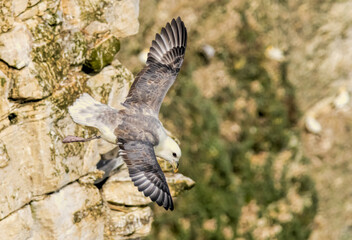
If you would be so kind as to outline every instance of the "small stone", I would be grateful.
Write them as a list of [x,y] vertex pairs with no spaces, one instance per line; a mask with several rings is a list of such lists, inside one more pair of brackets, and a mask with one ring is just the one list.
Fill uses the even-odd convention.
[[305,126],[308,132],[315,134],[319,134],[321,132],[322,128],[320,123],[316,120],[315,116],[309,115],[305,118]]
[[341,88],[339,91],[339,92],[338,96],[334,99],[333,103],[336,109],[340,109],[344,107],[349,103],[350,99],[349,93],[346,88]]
[[273,46],[270,46],[266,48],[265,52],[265,56],[270,59],[273,60],[280,62],[284,61],[285,59],[284,55],[281,49],[278,48]]
[[202,51],[207,59],[208,60],[212,59],[215,55],[215,50],[211,45],[207,44],[206,44],[202,46]]

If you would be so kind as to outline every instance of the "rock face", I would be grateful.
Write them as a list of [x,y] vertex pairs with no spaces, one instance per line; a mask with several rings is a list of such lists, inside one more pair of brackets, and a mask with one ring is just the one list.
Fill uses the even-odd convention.
[[[100,192],[93,182],[104,174],[95,169],[98,161],[117,146],[99,140],[86,143],[62,144],[62,139],[68,135],[90,137],[97,133],[94,129],[82,127],[74,123],[68,114],[67,109],[82,92],[90,93],[96,100],[115,106],[124,99],[133,80],[133,75],[114,58],[120,47],[119,39],[136,33],[138,29],[138,21],[139,1],[117,1],[105,0],[101,1],[47,0],[10,0],[2,3],[0,22],[0,99],[0,211],[0,235],[5,239],[120,239],[141,237],[149,233],[153,219],[151,208],[145,205],[151,202],[137,191],[127,176],[127,169],[122,167]],[[193,186],[193,181],[180,175],[168,174],[174,196],[181,189]],[[127,184],[123,189],[133,196],[137,195],[144,201],[138,201],[133,198],[118,202],[114,200],[114,194],[120,194],[115,188],[120,185]],[[123,180],[118,176],[126,176]]]

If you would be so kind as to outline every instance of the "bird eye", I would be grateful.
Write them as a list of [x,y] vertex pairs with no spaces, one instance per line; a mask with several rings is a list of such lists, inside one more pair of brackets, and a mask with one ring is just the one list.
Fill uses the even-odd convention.
[[173,152],[172,156],[173,154],[173,157],[177,157],[177,154]]

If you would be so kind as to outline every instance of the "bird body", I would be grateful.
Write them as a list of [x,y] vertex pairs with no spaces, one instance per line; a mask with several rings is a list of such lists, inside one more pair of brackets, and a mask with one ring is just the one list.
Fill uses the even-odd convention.
[[[120,149],[119,153],[127,165],[130,176],[135,186],[153,201],[167,209],[173,210],[173,203],[165,177],[157,161],[156,156],[163,158],[171,163],[177,171],[181,151],[178,145],[167,133],[158,117],[162,102],[167,92],[174,82],[183,62],[187,41],[187,31],[182,20],[178,17],[165,26],[152,42],[145,67],[136,77],[124,102],[118,110],[94,100],[90,95],[83,93],[68,110],[72,118],[76,123],[97,128],[100,132],[103,139],[107,141],[118,145]],[[81,141],[83,139],[76,137]]]

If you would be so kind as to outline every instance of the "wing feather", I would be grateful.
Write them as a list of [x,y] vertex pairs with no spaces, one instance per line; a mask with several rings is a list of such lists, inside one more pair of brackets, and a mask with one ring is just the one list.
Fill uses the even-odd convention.
[[174,82],[183,62],[187,41],[187,29],[179,16],[176,20],[174,19],[163,28],[162,29],[160,34],[156,34],[155,38],[152,42],[152,45],[148,54],[147,65],[135,78],[125,102],[127,104],[140,105],[149,106],[157,116],[159,112],[161,104],[167,92]]
[[144,142],[138,141],[126,141],[123,139],[118,139],[120,150],[125,153],[122,157],[126,163],[129,171],[130,176],[132,180],[139,191],[143,192],[145,196],[150,197],[151,200],[156,202],[159,206],[163,206],[166,210],[170,209],[171,211],[174,208],[172,199],[166,179],[157,161],[152,144]]
[[170,45],[175,46],[175,39],[170,23],[167,23],[166,27],[165,28],[168,36],[170,40]]

